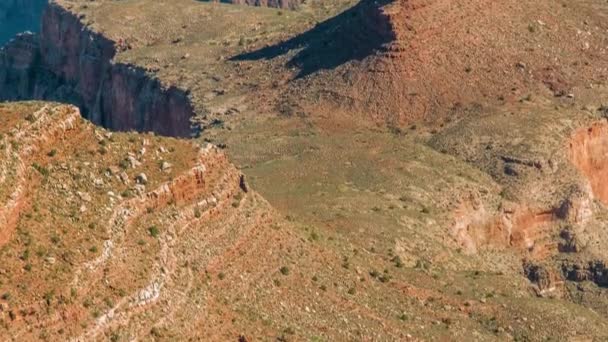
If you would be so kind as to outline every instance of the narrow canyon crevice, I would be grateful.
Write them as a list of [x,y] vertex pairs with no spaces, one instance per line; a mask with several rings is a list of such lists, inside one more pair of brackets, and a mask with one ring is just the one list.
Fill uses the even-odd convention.
[[173,87],[164,87],[159,80],[140,67],[112,62],[117,51],[118,44],[84,26],[76,16],[59,5],[51,3],[44,12],[40,34],[24,33],[19,35],[0,50],[0,100],[48,100],[71,103],[79,107],[84,117],[97,124],[111,130],[126,131],[154,132],[166,136],[189,137],[195,132],[190,120],[195,113],[187,93],[183,90]]

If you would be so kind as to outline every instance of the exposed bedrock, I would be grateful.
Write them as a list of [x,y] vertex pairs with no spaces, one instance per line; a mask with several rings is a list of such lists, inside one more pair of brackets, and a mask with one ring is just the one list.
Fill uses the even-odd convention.
[[570,245],[560,245],[558,241],[553,238],[560,225],[568,225],[577,226],[586,224],[592,216],[592,205],[591,196],[583,191],[573,193],[555,207],[547,209],[540,209],[521,204],[511,203],[503,203],[500,210],[496,212],[488,208],[481,202],[472,200],[463,202],[454,214],[454,223],[451,234],[467,253],[475,253],[481,248],[487,247],[502,249],[507,248],[522,252],[534,259],[543,259],[570,247]]
[[608,268],[605,262],[600,260],[593,260],[591,261],[571,261],[565,262],[562,266],[562,271],[566,279],[577,282],[591,281],[602,287],[608,287]]
[[608,123],[604,122],[597,122],[589,127],[580,129],[575,132],[569,144],[569,158],[575,166],[588,181],[594,194],[604,205],[608,205],[608,184],[606,181],[608,174]]
[[56,4],[51,4],[44,13],[42,20],[42,29],[39,36],[28,33],[19,35],[0,50],[0,100],[23,100],[32,99],[49,100],[72,103],[80,107],[83,116],[95,123],[112,130],[125,131],[129,130],[144,131],[152,131],[161,135],[187,137],[193,133],[190,120],[193,115],[193,109],[186,92],[177,88],[166,88],[159,81],[139,67],[112,62],[119,45],[100,34],[87,29],[75,15]]

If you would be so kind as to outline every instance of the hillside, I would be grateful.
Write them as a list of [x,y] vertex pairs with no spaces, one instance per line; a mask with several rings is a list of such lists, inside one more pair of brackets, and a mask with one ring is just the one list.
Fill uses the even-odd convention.
[[606,25],[605,4],[601,1],[506,1],[464,0],[458,1],[424,0],[396,1],[365,1],[303,33],[281,43],[238,56],[238,60],[274,59],[299,70],[292,81],[291,102],[308,108],[310,112],[339,111],[352,112],[353,117],[402,128],[421,119],[440,123],[451,118],[446,114],[455,109],[513,103],[532,94],[548,97],[576,96],[578,90],[606,81],[605,35]]

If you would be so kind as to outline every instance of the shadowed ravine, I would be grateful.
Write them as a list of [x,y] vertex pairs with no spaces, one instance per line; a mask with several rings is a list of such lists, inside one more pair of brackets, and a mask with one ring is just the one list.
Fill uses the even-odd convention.
[[317,25],[310,30],[283,42],[234,57],[233,60],[240,61],[270,59],[297,51],[287,64],[290,68],[295,67],[299,69],[298,79],[322,70],[330,70],[354,60],[361,60],[383,49],[385,44],[392,42],[396,38],[381,10],[382,6],[391,2],[391,0],[371,1],[364,0],[348,10]]
[[185,91],[174,87],[165,88],[159,80],[145,72],[142,68],[130,65],[112,62],[116,52],[117,44],[105,37],[84,27],[80,21],[74,14],[55,4],[50,4],[42,18],[42,28],[39,36],[31,33],[20,34],[0,50],[0,100],[49,100],[69,103],[80,107],[83,116],[91,121],[108,129],[119,131],[127,131],[132,130],[142,132],[150,131],[167,136],[190,137],[194,131],[189,120],[193,115],[193,108]]
[[40,25],[40,18],[44,9],[47,6],[48,0],[4,0],[0,2],[0,45],[3,45],[18,33],[26,31],[38,32]]

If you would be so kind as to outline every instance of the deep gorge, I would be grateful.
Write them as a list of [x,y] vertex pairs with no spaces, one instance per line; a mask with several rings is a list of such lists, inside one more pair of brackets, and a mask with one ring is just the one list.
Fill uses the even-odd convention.
[[85,27],[75,15],[59,5],[51,3],[42,14],[40,33],[20,33],[0,50],[0,100],[5,101],[32,100],[46,100],[70,103],[80,107],[83,116],[94,123],[111,130],[126,131],[154,132],[164,136],[190,137],[194,131],[190,121],[194,111],[186,92],[174,87],[165,88],[158,79],[136,66],[112,62],[116,53],[116,44],[104,36]]
[[0,45],[4,44],[14,37],[17,33],[26,31],[39,32],[40,20],[44,9],[48,5],[48,0],[2,0],[0,3]]

